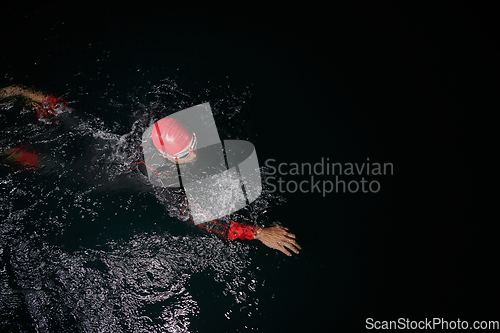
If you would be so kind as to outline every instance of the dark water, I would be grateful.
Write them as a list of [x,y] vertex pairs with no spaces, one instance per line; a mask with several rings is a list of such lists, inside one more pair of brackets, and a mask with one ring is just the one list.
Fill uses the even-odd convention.
[[[432,136],[417,140],[413,135],[421,121],[400,111],[418,109],[402,103],[415,96],[402,86],[416,87],[415,81],[402,80],[415,59],[394,45],[406,39],[388,27],[389,36],[370,31],[371,25],[356,15],[330,26],[330,16],[323,12],[315,21],[306,13],[285,11],[261,16],[259,10],[247,11],[242,20],[223,10],[208,9],[191,14],[160,8],[158,12],[84,8],[79,14],[66,15],[59,9],[9,9],[6,27],[23,27],[20,31],[4,35],[0,85],[22,84],[67,98],[73,113],[60,116],[56,125],[22,122],[11,115],[22,111],[23,105],[2,103],[2,146],[11,148],[27,140],[46,157],[45,168],[34,172],[2,172],[0,179],[0,326],[6,332],[276,332],[351,331],[364,329],[365,318],[380,316],[379,320],[394,320],[400,317],[467,316],[471,313],[454,291],[460,286],[465,296],[475,295],[461,267],[477,263],[466,254],[472,246],[458,247],[466,239],[467,225],[458,221],[464,212],[460,195],[439,201],[442,191],[422,190],[425,168],[411,175],[406,169],[416,165],[406,155],[418,157],[424,145],[436,142]],[[269,170],[264,163],[272,158],[277,163],[318,163],[322,158],[341,163],[393,163],[395,175],[365,176],[382,184],[378,193],[266,193],[245,212],[254,214],[264,226],[279,221],[297,235],[303,251],[289,258],[252,241],[229,242],[196,229],[130,165],[134,164],[142,131],[151,121],[202,102],[210,102],[221,138],[250,140],[255,146],[264,177]],[[438,237],[448,229],[431,217],[439,203],[455,208],[455,230],[451,237]],[[285,175],[283,181],[309,181],[310,175]],[[359,181],[361,176],[345,176],[344,181]],[[169,199],[182,200],[182,192]],[[329,176],[318,176],[322,180],[335,180]],[[449,177],[439,180],[450,185]]]

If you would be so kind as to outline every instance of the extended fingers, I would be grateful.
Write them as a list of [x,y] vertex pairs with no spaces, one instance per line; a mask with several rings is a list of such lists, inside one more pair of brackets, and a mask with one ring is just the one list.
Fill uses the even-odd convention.
[[282,252],[288,256],[291,256],[291,253],[285,248],[286,247],[280,244],[277,249]]
[[288,241],[283,243],[282,245],[289,249],[298,255],[300,247],[297,243],[296,241],[292,240],[288,240]]
[[[284,236],[278,243],[278,246],[281,247],[285,247],[290,250],[297,254],[298,254],[300,249],[301,249],[300,245],[298,244],[296,240],[289,237]],[[280,249],[280,250],[286,254],[285,252]]]
[[282,228],[284,229],[282,234],[286,237],[290,239],[296,239],[296,237],[293,233],[289,232],[287,228]]
[[298,244],[296,240],[296,236],[292,233],[288,231],[290,229],[283,227],[281,227],[282,231],[283,231],[282,235],[284,236],[285,242],[282,244],[297,254],[301,248],[299,244]]
[[295,239],[290,239],[289,242],[291,244],[297,248],[299,250],[301,250],[301,247]]

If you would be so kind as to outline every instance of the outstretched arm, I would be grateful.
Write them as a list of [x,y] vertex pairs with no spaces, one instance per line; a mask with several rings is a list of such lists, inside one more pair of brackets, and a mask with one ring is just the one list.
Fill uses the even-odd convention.
[[48,95],[41,92],[30,89],[28,89],[18,86],[10,86],[0,90],[0,99],[10,97],[17,96],[21,96],[26,98],[31,104],[36,112],[38,119],[40,120],[51,115],[55,115],[61,112],[66,111],[71,111],[67,106],[67,102],[61,97],[56,97],[52,95]]
[[31,100],[37,103],[42,103],[46,100],[47,96],[47,95],[40,92],[28,89],[23,88],[18,86],[11,86],[4,88],[0,89],[0,98],[5,98],[15,96],[22,96]]
[[259,240],[268,247],[278,250],[291,257],[291,251],[297,254],[301,248],[296,240],[296,236],[287,229],[278,225],[272,227],[264,228],[256,227],[231,221],[230,225],[215,221],[210,221],[210,222],[199,224],[199,226],[209,231],[220,234],[221,236],[230,240],[240,239],[249,240],[255,239]]
[[[209,222],[198,224],[199,227],[218,234],[224,238],[231,240],[239,239],[248,240],[256,239],[261,241],[265,245],[271,248],[278,250],[287,255],[291,256],[290,250],[296,254],[302,249],[296,240],[296,236],[289,231],[289,229],[276,225],[271,227],[265,228],[256,227],[232,221],[228,224],[214,220],[210,220]],[[181,214],[186,214],[182,209],[181,210]]]

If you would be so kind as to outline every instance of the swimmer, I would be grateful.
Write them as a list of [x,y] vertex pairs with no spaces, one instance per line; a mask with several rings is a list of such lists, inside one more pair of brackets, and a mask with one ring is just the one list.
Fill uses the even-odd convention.
[[[143,147],[143,152],[148,149],[152,151],[139,166],[142,172],[147,175],[151,183],[165,188],[170,187],[169,181],[178,181],[178,165],[190,166],[198,160],[197,140],[196,135],[190,131],[183,123],[176,119],[167,117],[156,122],[150,129],[148,147]],[[298,254],[301,248],[296,239],[295,235],[286,228],[279,225],[263,228],[228,220],[223,218],[199,224],[199,226],[211,232],[216,233],[228,240],[243,239],[250,240],[257,239],[267,246],[290,256],[292,252]],[[0,100],[12,97],[19,97],[24,98],[36,113],[37,119],[45,123],[50,123],[53,116],[69,109],[64,99],[49,95],[30,89],[18,86],[10,86],[0,90]],[[1,154],[4,165],[8,166],[13,170],[24,170],[33,171],[43,167],[43,159],[37,151],[28,142],[18,147],[4,150]],[[161,126],[162,130],[158,130]]]
[[[170,117],[166,117],[158,121],[146,130],[144,137],[148,138],[143,144],[144,161],[138,163],[142,172],[147,175],[151,183],[163,187],[179,187],[174,185],[178,180],[178,166],[188,167],[196,161],[198,157],[196,134],[190,131],[180,120]],[[212,221],[198,224],[199,226],[211,232],[217,233],[224,238],[231,240],[237,239],[258,240],[267,246],[290,256],[291,252],[298,254],[301,247],[297,242],[296,237],[289,229],[278,225],[262,228],[232,221]]]

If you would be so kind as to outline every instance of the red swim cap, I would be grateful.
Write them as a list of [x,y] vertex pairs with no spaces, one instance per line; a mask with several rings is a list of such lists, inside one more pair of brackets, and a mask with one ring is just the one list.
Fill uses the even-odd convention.
[[152,134],[153,143],[158,150],[164,154],[173,155],[177,154],[186,148],[191,142],[193,138],[193,134],[189,130],[182,122],[174,118],[167,117],[156,122],[153,129]]

